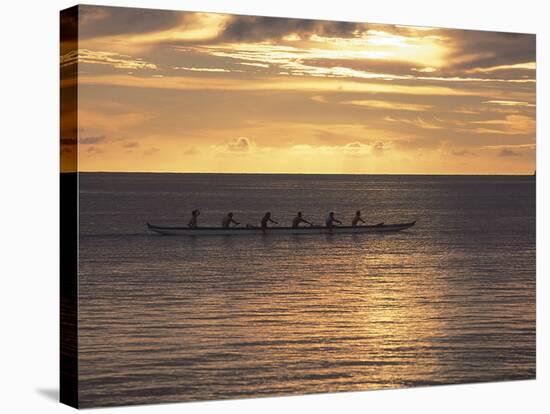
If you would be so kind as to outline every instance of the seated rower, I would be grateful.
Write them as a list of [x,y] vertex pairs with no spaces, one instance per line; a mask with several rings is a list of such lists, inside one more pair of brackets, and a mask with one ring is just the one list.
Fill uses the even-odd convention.
[[334,212],[330,212],[329,215],[326,220],[326,227],[331,228],[335,227],[335,225],[334,223],[342,224],[343,223],[334,217]]
[[310,225],[311,226],[313,225],[302,217],[302,212],[298,212],[295,218],[293,219],[292,224],[292,228],[298,228],[301,223],[305,223]]
[[200,211],[197,209],[196,209],[192,211],[192,216],[188,224],[188,227],[191,228],[197,228],[198,226],[198,216],[200,215]]
[[352,226],[355,227],[357,226],[359,221],[365,224],[365,222],[361,217],[361,211],[357,210],[355,215],[353,219],[352,220]]
[[229,212],[225,217],[222,222],[222,228],[230,228],[231,224],[237,225],[241,224],[240,223],[234,220],[233,217],[233,213],[231,212]]
[[273,224],[277,224],[279,223],[271,219],[271,213],[267,211],[261,221],[261,227],[264,232],[267,227],[268,222],[275,223]]

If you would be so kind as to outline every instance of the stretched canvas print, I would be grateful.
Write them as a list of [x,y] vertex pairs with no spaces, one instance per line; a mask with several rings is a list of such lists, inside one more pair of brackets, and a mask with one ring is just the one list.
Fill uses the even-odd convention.
[[512,33],[83,5],[61,11],[61,401],[76,408],[366,390],[434,385],[534,379],[536,374],[535,281],[535,35]]

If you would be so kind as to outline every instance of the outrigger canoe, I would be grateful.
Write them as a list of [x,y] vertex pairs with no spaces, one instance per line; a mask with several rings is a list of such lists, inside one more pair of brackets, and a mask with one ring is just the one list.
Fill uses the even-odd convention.
[[224,228],[218,227],[202,227],[196,228],[164,226],[159,226],[147,223],[147,230],[163,235],[178,236],[226,235],[245,235],[282,234],[286,235],[291,234],[352,234],[375,233],[385,233],[396,232],[407,229],[415,225],[416,221],[411,222],[396,224],[387,224],[381,223],[377,225],[349,226],[341,226],[330,228],[320,226],[302,227],[295,228],[289,227],[269,227],[265,231],[258,227],[253,226]]

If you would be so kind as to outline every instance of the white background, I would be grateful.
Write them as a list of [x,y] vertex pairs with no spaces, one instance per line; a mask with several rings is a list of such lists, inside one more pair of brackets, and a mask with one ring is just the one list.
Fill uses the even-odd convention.
[[[2,109],[0,117],[0,181],[1,236],[0,299],[0,379],[0,413],[28,413],[71,412],[71,408],[58,404],[58,251],[58,152],[58,11],[75,3],[59,0],[35,1],[12,0],[2,3],[0,60]],[[548,145],[547,141],[549,104],[548,80],[550,45],[550,24],[544,1],[466,0],[444,1],[403,0],[371,1],[338,0],[324,3],[319,0],[238,1],[222,0],[140,0],[127,1],[105,0],[102,4],[199,11],[213,11],[245,14],[404,24],[537,33],[537,136],[537,237],[538,241],[537,280],[537,381],[434,387],[403,390],[181,404],[104,409],[99,412],[166,413],[278,413],[290,411],[349,412],[463,413],[468,412],[505,413],[542,412],[549,409],[549,372],[548,361],[544,347],[548,348],[548,330],[542,329],[548,322],[548,309],[542,298],[550,298],[543,274],[550,269],[548,254],[548,220],[543,212],[548,206],[548,196],[541,185],[548,180]]]

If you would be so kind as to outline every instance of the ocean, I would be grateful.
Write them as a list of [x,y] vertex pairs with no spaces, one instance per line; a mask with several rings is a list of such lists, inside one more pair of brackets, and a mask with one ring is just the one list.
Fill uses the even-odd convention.
[[[79,175],[79,393],[82,407],[383,389],[444,384],[531,379],[536,375],[535,178],[530,176],[447,176],[85,173]],[[199,225],[216,227],[230,210],[241,224],[257,224],[267,210],[280,225],[289,225],[297,210],[315,224],[321,224],[330,210],[347,225],[358,208],[368,224],[418,221],[413,228],[394,234],[165,237],[146,232],[146,223],[186,226],[192,209],[200,209]]]

